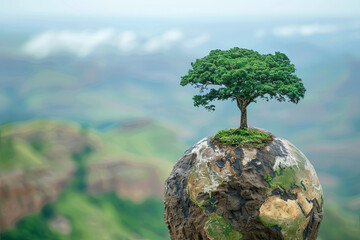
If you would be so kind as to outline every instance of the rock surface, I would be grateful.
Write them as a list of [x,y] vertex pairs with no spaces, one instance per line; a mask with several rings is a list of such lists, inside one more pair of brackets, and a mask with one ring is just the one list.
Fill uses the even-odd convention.
[[8,228],[12,226],[26,214],[37,212],[47,203],[56,199],[73,174],[73,170],[70,169],[62,175],[60,175],[53,171],[47,168],[41,169],[40,167],[26,171],[22,170],[17,170],[0,176],[0,231]]
[[147,198],[156,196],[160,198],[162,197],[162,190],[163,186],[161,178],[154,166],[149,164],[132,162],[126,159],[119,158],[111,161],[90,163],[87,172],[87,191],[92,194],[98,194],[115,191],[120,196],[125,196],[136,202],[140,202]]
[[169,230],[171,239],[253,239],[316,239],[322,217],[323,196],[321,187],[314,168],[302,152],[286,140],[274,137],[273,141],[265,148],[233,147],[224,147],[220,148],[211,142],[212,136],[203,139],[186,151],[184,155],[177,163],[165,183],[164,202],[165,213],[164,218]]

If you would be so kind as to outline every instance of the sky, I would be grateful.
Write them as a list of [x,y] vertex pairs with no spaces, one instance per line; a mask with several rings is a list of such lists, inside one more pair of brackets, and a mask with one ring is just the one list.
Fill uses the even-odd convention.
[[269,17],[358,17],[360,12],[360,0],[303,0],[299,1],[289,0],[198,0],[154,0],[150,1],[146,0],[134,0],[130,1],[112,0],[42,0],[33,0],[29,1],[19,0],[0,0],[0,18],[1,20],[41,16],[55,17],[64,16],[69,16],[128,17],[155,17],[164,18],[223,17],[252,17],[256,18]]
[[[282,0],[154,0],[134,0],[130,1],[112,0],[27,0],[0,0],[0,31],[8,31],[28,33],[18,51],[34,58],[39,59],[58,54],[69,53],[77,57],[86,57],[100,49],[116,49],[117,53],[124,55],[138,54],[143,55],[168,52],[175,50],[191,52],[201,48],[205,49],[222,46],[205,45],[219,38],[219,34],[233,31],[230,25],[237,21],[238,31],[229,36],[224,35],[221,41],[225,47],[240,44],[246,46],[246,42],[260,41],[272,37],[279,39],[317,37],[329,36],[326,42],[333,41],[336,45],[336,38],[350,38],[352,42],[360,40],[360,0],[304,0],[300,1]],[[188,25],[177,24],[176,20],[185,21]],[[255,22],[258,18],[260,25],[251,25],[250,22]],[[232,38],[236,43],[226,42]],[[341,21],[349,17],[351,21]]]

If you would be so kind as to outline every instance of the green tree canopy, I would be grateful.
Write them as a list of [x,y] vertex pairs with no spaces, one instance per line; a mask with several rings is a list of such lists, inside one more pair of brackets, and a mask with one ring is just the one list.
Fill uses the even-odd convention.
[[183,76],[180,84],[184,86],[189,84],[200,89],[200,94],[193,97],[194,102],[194,106],[203,106],[208,110],[215,110],[215,105],[210,103],[215,100],[224,100],[229,99],[236,101],[241,113],[241,124],[240,128],[247,128],[247,117],[246,108],[250,103],[255,102],[257,98],[271,99],[275,99],[281,102],[288,100],[289,102],[298,103],[300,99],[304,97],[305,89],[300,78],[295,75],[295,66],[291,64],[289,59],[285,54],[278,52],[274,54],[260,54],[254,50],[242,49],[236,47],[226,51],[218,50],[213,50],[206,56],[191,63],[192,69],[189,70],[187,75]]

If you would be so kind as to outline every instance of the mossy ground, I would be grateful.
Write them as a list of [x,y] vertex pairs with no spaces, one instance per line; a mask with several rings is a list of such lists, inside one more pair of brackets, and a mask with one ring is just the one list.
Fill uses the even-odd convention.
[[254,147],[259,148],[264,147],[269,143],[272,141],[272,136],[264,132],[254,129],[224,129],[226,130],[221,130],[215,135],[213,139],[213,143],[222,146],[234,146],[232,147],[241,146]]
[[209,237],[210,237],[215,240],[239,240],[243,238],[243,235],[240,233],[231,228],[231,225],[222,217],[218,215],[212,214],[209,215],[209,220],[207,221],[205,225],[205,229]]

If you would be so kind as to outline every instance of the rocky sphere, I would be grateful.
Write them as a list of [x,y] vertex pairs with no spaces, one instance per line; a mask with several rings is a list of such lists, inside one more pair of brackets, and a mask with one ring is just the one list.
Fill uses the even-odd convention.
[[171,239],[183,240],[212,239],[216,240],[229,239],[257,239],[261,240],[272,239],[316,239],[323,213],[323,198],[322,189],[313,166],[302,152],[287,140],[273,137],[272,141],[264,148],[238,147],[220,147],[212,144],[212,136],[203,139],[186,151],[183,157],[177,162],[165,183],[164,204],[165,213],[164,217],[170,233]]

